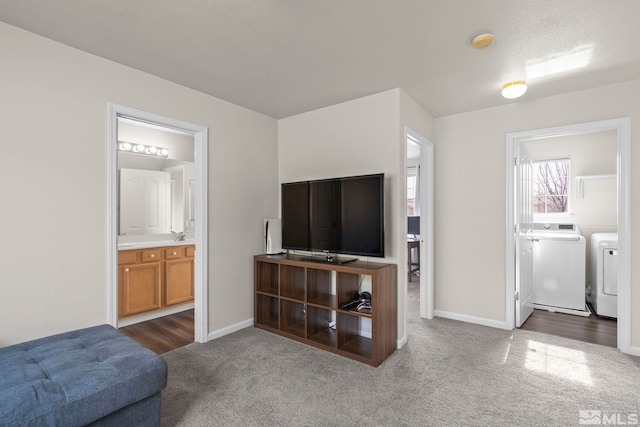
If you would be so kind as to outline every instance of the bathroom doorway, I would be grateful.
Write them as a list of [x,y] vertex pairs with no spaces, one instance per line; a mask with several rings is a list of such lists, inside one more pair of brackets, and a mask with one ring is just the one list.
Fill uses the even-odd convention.
[[[207,278],[207,207],[206,198],[207,168],[206,157],[207,128],[115,104],[109,104],[109,183],[108,221],[109,225],[109,323],[116,327],[152,319],[158,315],[168,315],[186,310],[193,310],[194,325],[194,341],[206,343],[208,333],[206,276]],[[188,257],[193,256],[193,302],[181,301],[175,305],[119,319],[118,300],[118,251],[136,247],[141,244],[147,245],[151,244],[164,247],[179,243]],[[127,168],[127,173],[138,173],[155,174],[149,188],[136,189],[130,199],[145,206],[123,207],[119,198],[119,175],[121,167]],[[129,212],[137,210],[152,220],[143,220],[138,224],[129,224],[127,219],[119,218],[124,211]],[[139,195],[149,193],[149,203],[145,202],[146,198]],[[185,268],[177,265],[176,271]],[[179,258],[180,252],[173,255]],[[178,260],[171,260],[176,265]]]

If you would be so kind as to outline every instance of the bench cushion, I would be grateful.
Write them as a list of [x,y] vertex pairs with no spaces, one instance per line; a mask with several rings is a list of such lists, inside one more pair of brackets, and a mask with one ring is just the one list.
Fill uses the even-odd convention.
[[109,325],[102,325],[47,337],[24,343],[0,348],[0,425],[85,425],[157,393],[165,387],[167,375],[166,363],[159,356]]

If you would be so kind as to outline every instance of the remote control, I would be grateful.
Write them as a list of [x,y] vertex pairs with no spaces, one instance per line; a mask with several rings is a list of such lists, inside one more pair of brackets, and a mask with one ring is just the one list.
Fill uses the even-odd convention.
[[341,309],[347,310],[359,304],[360,298],[360,293],[356,292],[352,300],[347,302],[341,303],[339,306],[340,310]]
[[359,300],[353,300],[351,301],[340,304],[339,308],[342,309],[347,310],[359,304]]

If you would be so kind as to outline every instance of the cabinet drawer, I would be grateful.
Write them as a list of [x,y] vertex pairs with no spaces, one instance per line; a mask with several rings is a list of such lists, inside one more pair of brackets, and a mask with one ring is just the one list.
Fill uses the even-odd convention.
[[152,249],[142,250],[141,253],[142,253],[142,257],[141,261],[144,262],[156,262],[161,260],[161,249],[159,248],[154,248]]
[[134,263],[137,261],[137,257],[138,251],[119,251],[118,254],[118,264],[129,264]]
[[164,249],[165,251],[165,259],[174,259],[184,257],[185,253],[185,247],[177,246],[175,247],[168,247]]
[[189,257],[194,257],[195,247],[196,246],[190,245],[192,246],[188,246],[184,249],[186,249],[186,256]]

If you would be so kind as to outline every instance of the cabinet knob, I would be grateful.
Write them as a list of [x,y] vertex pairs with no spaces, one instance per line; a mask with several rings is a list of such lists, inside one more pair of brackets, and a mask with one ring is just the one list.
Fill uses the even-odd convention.
[[150,254],[150,258],[155,258],[155,254],[151,253],[153,254]]
[[175,252],[172,252],[172,255],[175,256],[177,255],[177,252],[173,251]]
[[124,271],[124,272],[128,273],[129,272],[129,268],[125,268]]

